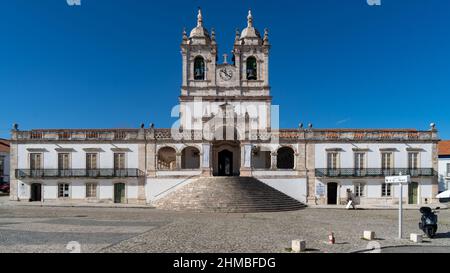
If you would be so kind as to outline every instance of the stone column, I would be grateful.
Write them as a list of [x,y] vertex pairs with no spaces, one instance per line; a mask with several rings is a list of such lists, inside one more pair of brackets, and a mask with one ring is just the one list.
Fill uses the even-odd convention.
[[181,170],[182,157],[182,153],[181,152],[177,152],[176,155],[176,170]]
[[439,203],[439,199],[435,198],[439,193],[439,177],[438,172],[439,164],[438,157],[439,159],[438,150],[438,145],[437,143],[433,143],[432,150],[432,164],[434,175],[433,173],[432,184],[432,197],[430,198],[430,202],[433,203]]
[[213,176],[212,175],[211,161],[212,155],[211,156],[212,153],[211,144],[207,143],[209,144],[203,144],[202,146],[201,161],[202,176],[205,177]]
[[152,142],[151,142],[147,144],[147,151],[146,155],[147,161],[147,168],[146,166],[147,173],[147,177],[156,177],[157,158],[156,149],[156,144]]
[[[315,171],[315,145],[316,144],[312,143],[310,144],[306,144],[305,157],[306,155],[306,169],[307,189],[308,193],[307,194],[307,202],[310,204],[315,204],[316,202],[316,185],[315,180],[316,182]],[[325,204],[325,199],[324,197],[318,200],[317,199],[318,204]]]
[[145,175],[138,177],[138,193],[137,202],[140,204],[146,204],[145,186],[146,182],[146,167],[147,169],[146,162],[146,148],[147,144],[145,143],[140,143],[138,146],[138,159],[139,157],[138,165],[139,171],[144,173]]
[[277,170],[277,152],[272,152],[271,155],[271,170]]
[[10,200],[13,201],[19,201],[18,194],[18,186],[19,182],[16,176],[16,169],[18,169],[18,165],[17,146],[18,146],[15,142],[11,142],[10,147]]
[[252,175],[251,169],[252,155],[252,145],[247,143],[248,144],[241,144],[241,161],[240,176],[247,177],[251,177]]
[[298,145],[298,151],[299,151],[296,158],[296,169],[298,173],[298,175],[302,177],[306,177],[307,176],[306,169],[306,147],[304,143],[302,143]]

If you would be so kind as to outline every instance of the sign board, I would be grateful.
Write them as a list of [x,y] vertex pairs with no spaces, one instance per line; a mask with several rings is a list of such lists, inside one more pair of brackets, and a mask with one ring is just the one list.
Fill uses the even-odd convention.
[[316,196],[321,197],[325,196],[325,185],[322,183],[318,182],[316,185]]
[[390,176],[385,178],[385,182],[388,184],[406,184],[411,183],[411,177],[409,176]]

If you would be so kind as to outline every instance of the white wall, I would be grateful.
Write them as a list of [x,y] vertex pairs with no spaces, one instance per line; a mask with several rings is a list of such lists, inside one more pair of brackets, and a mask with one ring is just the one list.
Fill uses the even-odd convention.
[[448,190],[450,189],[450,177],[447,177],[447,164],[450,164],[450,158],[439,158],[438,170],[439,174],[439,191],[443,191]]
[[297,179],[259,179],[260,181],[281,192],[303,203],[307,203],[307,184],[305,178],[301,178]]
[[26,149],[44,149],[43,156],[43,169],[58,169],[58,153],[55,149],[59,148],[68,149],[75,149],[71,154],[71,169],[86,169],[86,153],[83,149],[95,148],[103,150],[99,153],[98,160],[99,168],[111,169],[113,166],[114,152],[110,149],[117,148],[124,148],[130,150],[126,154],[126,160],[127,168],[138,168],[138,144],[113,144],[115,143],[107,144],[79,144],[73,143],[69,144],[18,144],[18,169],[29,169],[29,151]]
[[[392,196],[390,197],[382,197],[382,184],[384,183],[384,179],[328,179],[324,180],[316,179],[316,188],[318,184],[323,184],[325,188],[323,196],[316,196],[319,197],[327,197],[327,183],[333,182],[338,183],[338,198],[346,198],[347,194],[347,189],[350,189],[355,194],[355,184],[360,183],[365,184],[365,196],[360,199],[364,203],[364,199],[386,199],[386,203],[393,203],[388,201],[390,200],[396,203],[399,196],[399,186],[392,186],[391,192]],[[418,198],[419,203],[426,198],[431,201],[434,197],[433,192],[432,178],[428,178],[416,179],[413,178],[413,182],[419,183]],[[403,198],[407,200],[409,192],[408,190],[408,186],[403,186]],[[380,205],[384,204],[382,201],[378,200]]]
[[181,178],[148,178],[146,184],[146,194],[147,202],[150,203],[166,196],[181,187],[185,186],[199,178],[197,177],[195,178],[187,178],[189,179]]
[[363,149],[368,149],[366,157],[366,168],[381,168],[381,154],[380,149],[385,149],[394,148],[398,150],[394,153],[394,168],[408,168],[408,153],[407,148],[415,148],[424,150],[420,154],[420,159],[419,168],[432,168],[432,163],[433,159],[432,154],[432,148],[433,144],[429,144],[413,143],[409,144],[399,143],[352,143],[345,144],[339,143],[327,143],[323,144],[315,144],[315,168],[327,168],[327,149],[332,149],[337,148],[342,150],[340,153],[340,168],[354,168],[354,148]]
[[29,199],[31,195],[31,184],[35,183],[39,183],[43,185],[43,189],[42,189],[44,200],[50,201],[51,200],[58,200],[58,184],[63,183],[70,185],[70,199],[82,200],[86,198],[86,183],[92,183],[97,184],[97,200],[101,201],[104,200],[113,201],[114,197],[114,183],[125,183],[126,187],[126,199],[138,199],[138,183],[136,178],[128,178],[126,179],[85,179],[87,180],[80,179],[42,180],[18,180],[18,193],[19,199],[25,201]]

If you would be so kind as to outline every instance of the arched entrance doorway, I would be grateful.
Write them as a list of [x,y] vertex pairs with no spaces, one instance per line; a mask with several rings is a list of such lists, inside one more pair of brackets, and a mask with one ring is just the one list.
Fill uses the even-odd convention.
[[240,176],[240,163],[241,151],[239,142],[225,141],[227,142],[215,142],[213,146],[213,176]]
[[39,183],[34,183],[31,185],[30,200],[32,202],[38,202],[42,201],[42,185]]
[[327,204],[330,205],[337,205],[337,196],[338,184],[334,182],[329,182],[331,183],[327,183]]
[[294,169],[295,161],[295,154],[293,149],[289,147],[283,147],[278,150],[277,155],[277,168],[281,170],[285,170]]
[[233,152],[232,152],[228,150],[224,150],[218,153],[218,165],[219,163],[218,170],[218,176],[233,176]]

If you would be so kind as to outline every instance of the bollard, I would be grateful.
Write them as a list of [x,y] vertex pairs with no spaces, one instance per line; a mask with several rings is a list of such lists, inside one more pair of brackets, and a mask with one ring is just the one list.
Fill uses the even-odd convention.
[[416,234],[411,234],[410,236],[410,240],[415,243],[421,243],[423,242],[423,238],[422,235]]
[[371,231],[364,231],[363,238],[366,240],[371,241],[375,239],[375,232]]
[[292,251],[296,253],[304,252],[306,249],[306,241],[302,240],[293,240],[292,243]]
[[328,242],[329,240],[329,244],[333,245],[337,242],[336,241],[335,235],[332,231],[328,237],[329,238]]

